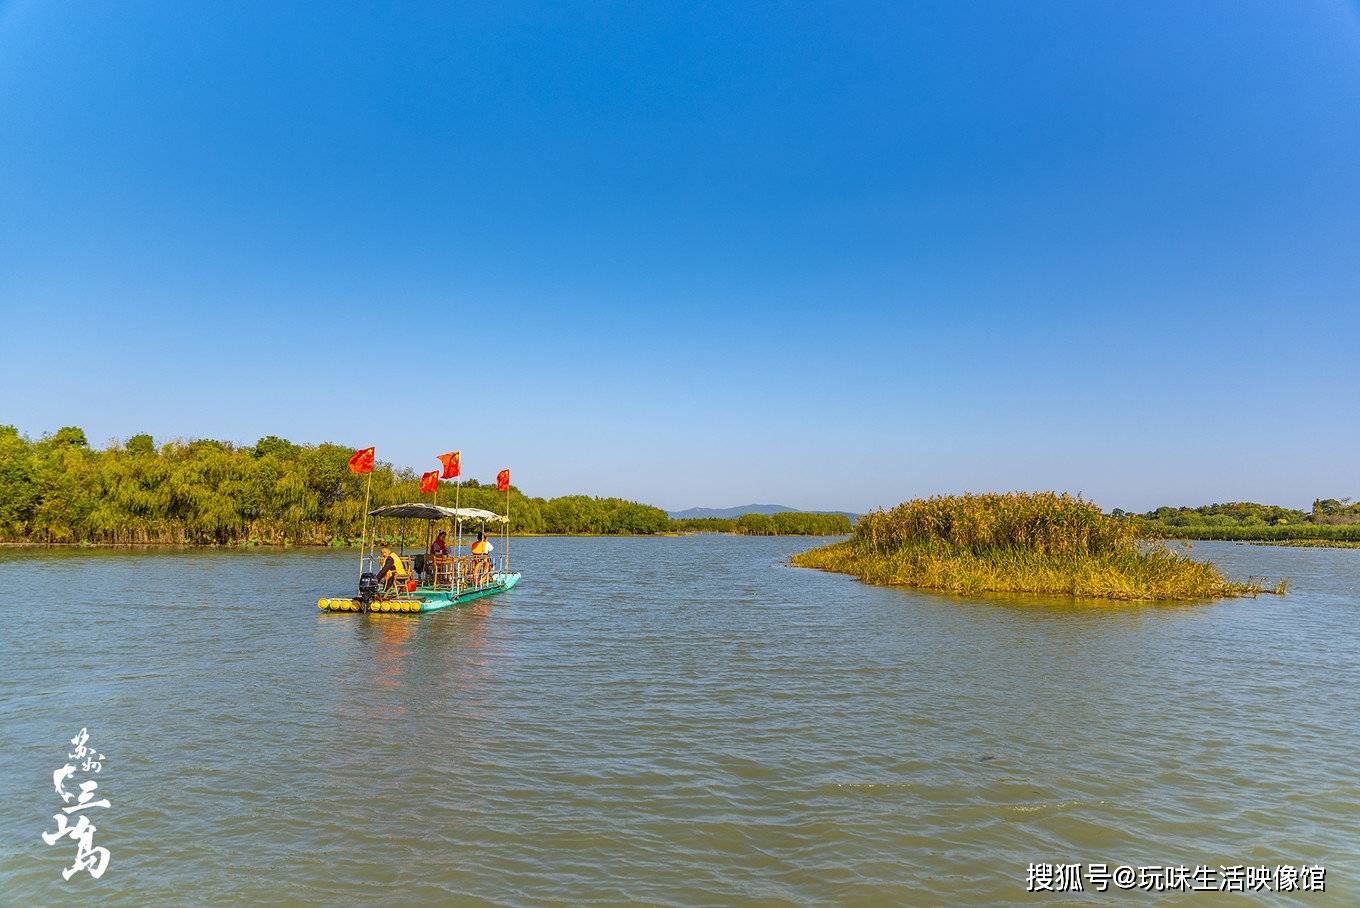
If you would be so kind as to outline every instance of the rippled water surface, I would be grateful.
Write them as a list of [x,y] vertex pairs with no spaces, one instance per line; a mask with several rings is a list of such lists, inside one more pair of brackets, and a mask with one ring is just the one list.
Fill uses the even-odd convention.
[[[1327,891],[1303,904],[1360,903],[1360,550],[1296,549],[1201,543],[1195,548],[1233,573],[1292,577],[1292,595],[1184,607],[963,599],[869,586],[783,564],[808,540],[693,537],[649,539],[525,539],[512,544],[524,582],[510,594],[427,616],[318,614],[314,599],[348,591],[352,556],[331,552],[0,553],[0,902],[24,906],[87,898],[103,904],[562,902],[887,902],[912,905],[1034,902],[1023,890],[1028,861],[1327,865]],[[113,858],[103,879],[60,880],[75,843],[43,844],[59,804],[50,779],[83,724],[107,758],[99,789],[113,804],[92,817]]]

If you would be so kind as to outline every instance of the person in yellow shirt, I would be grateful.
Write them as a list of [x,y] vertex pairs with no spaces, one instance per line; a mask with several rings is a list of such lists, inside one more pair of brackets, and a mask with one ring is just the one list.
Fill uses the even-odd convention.
[[489,581],[492,571],[490,555],[494,548],[490,542],[486,539],[484,531],[479,531],[476,541],[472,545],[470,550],[474,559],[473,568],[473,583],[479,586]]
[[398,582],[406,580],[409,575],[401,557],[391,550],[390,546],[384,544],[381,548],[382,565],[377,579],[384,584],[384,591],[391,591]]

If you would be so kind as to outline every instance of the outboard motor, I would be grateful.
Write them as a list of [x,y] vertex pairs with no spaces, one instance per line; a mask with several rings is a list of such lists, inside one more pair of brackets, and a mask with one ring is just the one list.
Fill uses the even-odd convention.
[[370,603],[377,597],[379,590],[379,582],[376,575],[371,572],[362,572],[359,578],[358,589],[358,598],[362,611],[368,611]]

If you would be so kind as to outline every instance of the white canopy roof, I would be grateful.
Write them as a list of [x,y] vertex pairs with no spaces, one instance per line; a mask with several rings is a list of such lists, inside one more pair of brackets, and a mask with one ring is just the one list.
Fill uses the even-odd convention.
[[406,518],[432,520],[452,519],[462,521],[476,520],[480,521],[505,522],[509,518],[487,510],[472,508],[452,508],[419,502],[381,506],[370,511],[370,516],[392,518]]

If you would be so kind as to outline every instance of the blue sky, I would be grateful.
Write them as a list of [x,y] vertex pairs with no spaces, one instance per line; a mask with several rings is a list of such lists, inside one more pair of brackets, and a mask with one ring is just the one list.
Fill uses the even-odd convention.
[[132,434],[377,444],[380,458],[424,470],[437,452],[461,447],[470,473],[487,478],[507,463],[526,492],[620,494],[675,508],[757,501],[860,510],[931,492],[1053,488],[1084,492],[1108,508],[1245,499],[1304,505],[1317,496],[1360,495],[1360,355],[1360,16],[1352,3],[1310,3],[452,4],[334,7],[256,3],[86,5],[0,1],[0,420],[33,435],[76,423],[97,443]]

